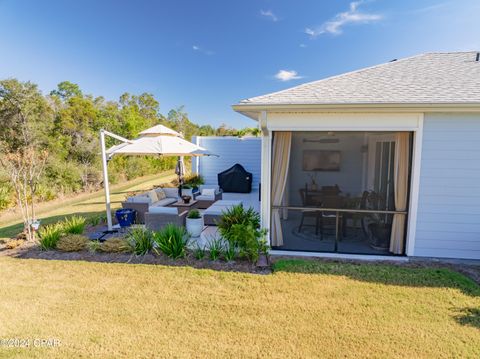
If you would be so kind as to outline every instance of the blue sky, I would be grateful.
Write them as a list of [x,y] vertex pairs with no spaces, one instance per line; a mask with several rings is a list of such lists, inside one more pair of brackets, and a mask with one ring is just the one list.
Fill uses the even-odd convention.
[[283,89],[306,82],[399,58],[429,51],[457,51],[480,50],[479,0],[426,1],[412,0],[395,1],[385,0],[369,1],[271,0],[213,1],[93,0],[76,1],[0,0],[0,78],[14,77],[35,82],[47,93],[61,81],[68,80],[79,84],[84,92],[116,100],[122,92],[136,93],[151,92],[159,99],[162,113],[183,104],[192,121],[217,126],[223,122],[234,127],[253,126],[254,122],[234,112],[229,106],[242,99]]

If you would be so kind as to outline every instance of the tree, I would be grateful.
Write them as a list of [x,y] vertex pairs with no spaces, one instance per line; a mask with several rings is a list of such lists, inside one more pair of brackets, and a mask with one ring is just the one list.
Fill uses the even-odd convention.
[[69,82],[70,81],[63,81],[57,85],[57,89],[50,92],[50,95],[59,97],[63,100],[70,99],[68,98],[75,97],[82,97],[82,92],[77,84]]
[[48,153],[42,146],[43,136],[47,125],[51,124],[49,108],[45,99],[38,90],[36,86],[28,82],[22,83],[15,80],[0,81],[0,114],[3,125],[0,134],[0,164],[8,175],[14,191],[18,206],[21,212],[27,239],[33,240],[34,236],[31,225],[35,219],[35,197],[39,181],[46,164]]

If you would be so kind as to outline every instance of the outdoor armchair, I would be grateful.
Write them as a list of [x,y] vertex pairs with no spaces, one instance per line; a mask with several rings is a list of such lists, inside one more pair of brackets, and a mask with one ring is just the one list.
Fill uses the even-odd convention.
[[172,224],[184,227],[186,222],[186,218],[188,211],[185,211],[181,213],[178,213],[178,209],[174,207],[155,207],[150,209],[150,211],[145,213],[145,224],[146,228],[153,231],[157,231],[163,228],[168,224]]
[[209,207],[214,203],[219,200],[223,199],[223,193],[219,186],[211,185],[201,185],[199,188],[199,192],[195,196],[195,200],[199,201],[197,202],[197,208],[201,209],[205,209]]

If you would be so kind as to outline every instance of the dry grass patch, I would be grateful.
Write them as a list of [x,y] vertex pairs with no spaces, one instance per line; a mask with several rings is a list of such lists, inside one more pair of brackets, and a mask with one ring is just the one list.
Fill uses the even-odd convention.
[[0,332],[3,338],[59,338],[62,346],[51,349],[0,349],[0,357],[99,357],[103,358],[200,357],[236,358],[241,357],[368,357],[383,358],[480,357],[480,325],[474,309],[480,307],[480,288],[468,279],[449,270],[411,269],[384,266],[337,264],[283,261],[276,264],[277,273],[265,276],[250,274],[218,272],[181,267],[35,260],[0,258],[2,281],[0,288]]

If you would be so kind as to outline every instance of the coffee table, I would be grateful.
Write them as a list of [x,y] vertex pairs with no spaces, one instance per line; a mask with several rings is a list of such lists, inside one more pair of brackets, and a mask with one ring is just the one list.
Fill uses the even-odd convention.
[[179,214],[186,210],[197,208],[198,201],[193,199],[188,203],[186,203],[182,200],[180,200],[169,205],[169,207],[176,207],[178,208],[178,212]]

